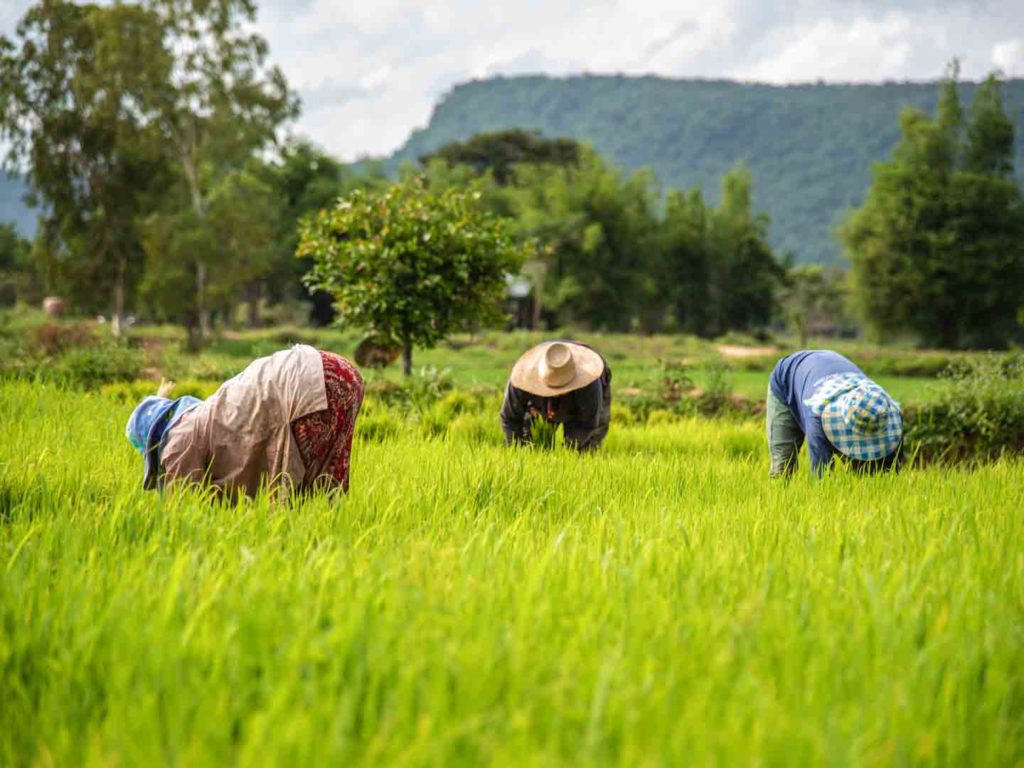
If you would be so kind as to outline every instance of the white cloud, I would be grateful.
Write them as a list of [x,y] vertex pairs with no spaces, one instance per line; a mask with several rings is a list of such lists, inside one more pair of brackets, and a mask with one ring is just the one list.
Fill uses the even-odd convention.
[[992,50],[991,60],[994,66],[1000,70],[1006,77],[1024,76],[1024,39],[1016,39],[997,43]]
[[735,70],[734,74],[740,78],[775,83],[804,82],[820,78],[832,81],[848,79],[879,80],[899,77],[905,70],[911,51],[910,33],[911,21],[906,14],[890,13],[880,19],[858,18],[849,24],[825,19],[788,31],[784,34],[792,40],[748,67]]
[[[390,0],[376,5],[313,0],[305,9],[288,15],[274,7],[270,23],[260,23],[271,44],[272,54],[294,87],[308,96],[335,93],[341,96],[330,104],[306,104],[299,130],[347,158],[363,153],[387,153],[401,144],[413,128],[424,125],[438,97],[457,82],[494,75],[541,71],[559,75],[583,71],[641,73],[699,69],[701,54],[727,43],[735,29],[728,2],[708,4],[694,0],[635,0],[631,4],[532,0],[520,3],[477,3],[436,0]],[[347,83],[357,88],[337,89],[337,83]],[[661,42],[650,56],[642,55]]]
[[[1020,28],[1020,0],[803,0],[777,4],[756,0],[473,0],[261,0],[259,28],[271,44],[271,56],[303,98],[303,115],[295,128],[345,159],[390,152],[402,144],[414,128],[425,125],[438,98],[458,82],[501,74],[649,73],[677,77],[735,77],[780,83],[796,81],[860,81],[937,78],[953,55],[962,57],[964,77],[979,78],[994,64],[1008,75],[1024,74],[1024,39],[1007,39],[1006,30]],[[0,34],[9,34],[32,0],[0,0]]]

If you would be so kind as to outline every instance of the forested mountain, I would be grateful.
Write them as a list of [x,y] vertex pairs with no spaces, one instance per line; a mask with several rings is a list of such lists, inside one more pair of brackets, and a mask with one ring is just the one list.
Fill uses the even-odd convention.
[[0,224],[9,223],[14,223],[21,234],[28,235],[35,231],[35,214],[22,200],[26,190],[24,183],[18,178],[0,172]]
[[[937,82],[845,85],[821,84],[775,86],[724,81],[674,80],[655,77],[583,76],[558,79],[540,75],[475,81],[455,87],[437,106],[427,127],[413,133],[407,143],[388,161],[391,168],[475,133],[517,127],[536,129],[549,137],[564,136],[586,141],[626,171],[651,166],[663,187],[702,187],[710,200],[717,201],[720,177],[740,160],[753,170],[756,207],[771,214],[770,240],[780,252],[792,251],[800,263],[833,263],[840,259],[840,247],[831,233],[845,211],[861,202],[869,184],[872,163],[885,159],[900,136],[897,118],[903,105],[933,110],[940,90]],[[1024,172],[1024,79],[1007,81],[1004,91],[1006,108],[1017,127],[1017,174]],[[976,87],[972,82],[960,85],[963,101],[969,105]]]

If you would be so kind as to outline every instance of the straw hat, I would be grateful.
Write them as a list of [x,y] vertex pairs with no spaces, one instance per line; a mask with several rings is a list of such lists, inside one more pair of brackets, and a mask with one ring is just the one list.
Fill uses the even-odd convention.
[[547,397],[562,395],[584,387],[601,377],[606,365],[600,355],[588,347],[573,342],[552,341],[542,343],[525,352],[515,363],[510,376],[511,385],[538,396]]

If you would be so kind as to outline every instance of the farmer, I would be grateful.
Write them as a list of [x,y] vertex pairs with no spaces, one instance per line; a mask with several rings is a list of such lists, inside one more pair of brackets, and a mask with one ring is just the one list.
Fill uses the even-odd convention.
[[824,350],[796,352],[781,359],[776,365],[770,376],[766,408],[767,434],[771,462],[770,477],[787,476],[795,470],[799,451],[806,437],[812,474],[821,475],[831,464],[836,453],[846,457],[855,469],[862,471],[898,468],[902,445],[902,417],[899,405],[878,385],[872,381],[852,362],[836,352]]
[[226,382],[206,401],[188,397],[168,399],[170,385],[165,382],[156,396],[146,397],[133,411],[126,428],[127,437],[145,459],[143,487],[149,489],[177,482],[207,483],[231,497],[255,495],[261,486],[267,486],[275,496],[321,487],[348,490],[350,453],[354,426],[362,401],[365,386],[357,368],[343,357],[305,345],[298,345],[252,362],[241,373]]
[[607,434],[610,420],[611,394],[611,370],[602,356],[586,344],[567,340],[555,340],[542,343],[530,349],[519,358],[512,369],[500,413],[506,444],[532,443],[531,424],[533,418],[541,418],[550,423],[563,425],[565,444],[581,452],[596,450]]

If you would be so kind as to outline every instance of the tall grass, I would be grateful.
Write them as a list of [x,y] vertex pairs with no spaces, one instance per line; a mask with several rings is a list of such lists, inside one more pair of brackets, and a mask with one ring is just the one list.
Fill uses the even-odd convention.
[[613,431],[600,455],[580,457],[563,450],[510,450],[456,434],[430,441],[409,430],[382,440],[356,440],[351,494],[341,499],[320,496],[294,507],[271,506],[264,500],[222,506],[188,493],[166,498],[140,491],[140,461],[121,434],[130,406],[103,396],[9,382],[0,386],[0,764],[109,765],[449,765],[454,764],[1013,765],[1024,758],[1024,463],[1003,461],[973,471],[925,470],[862,479],[842,472],[817,483],[802,473],[789,483],[768,483],[760,426],[696,421]]

